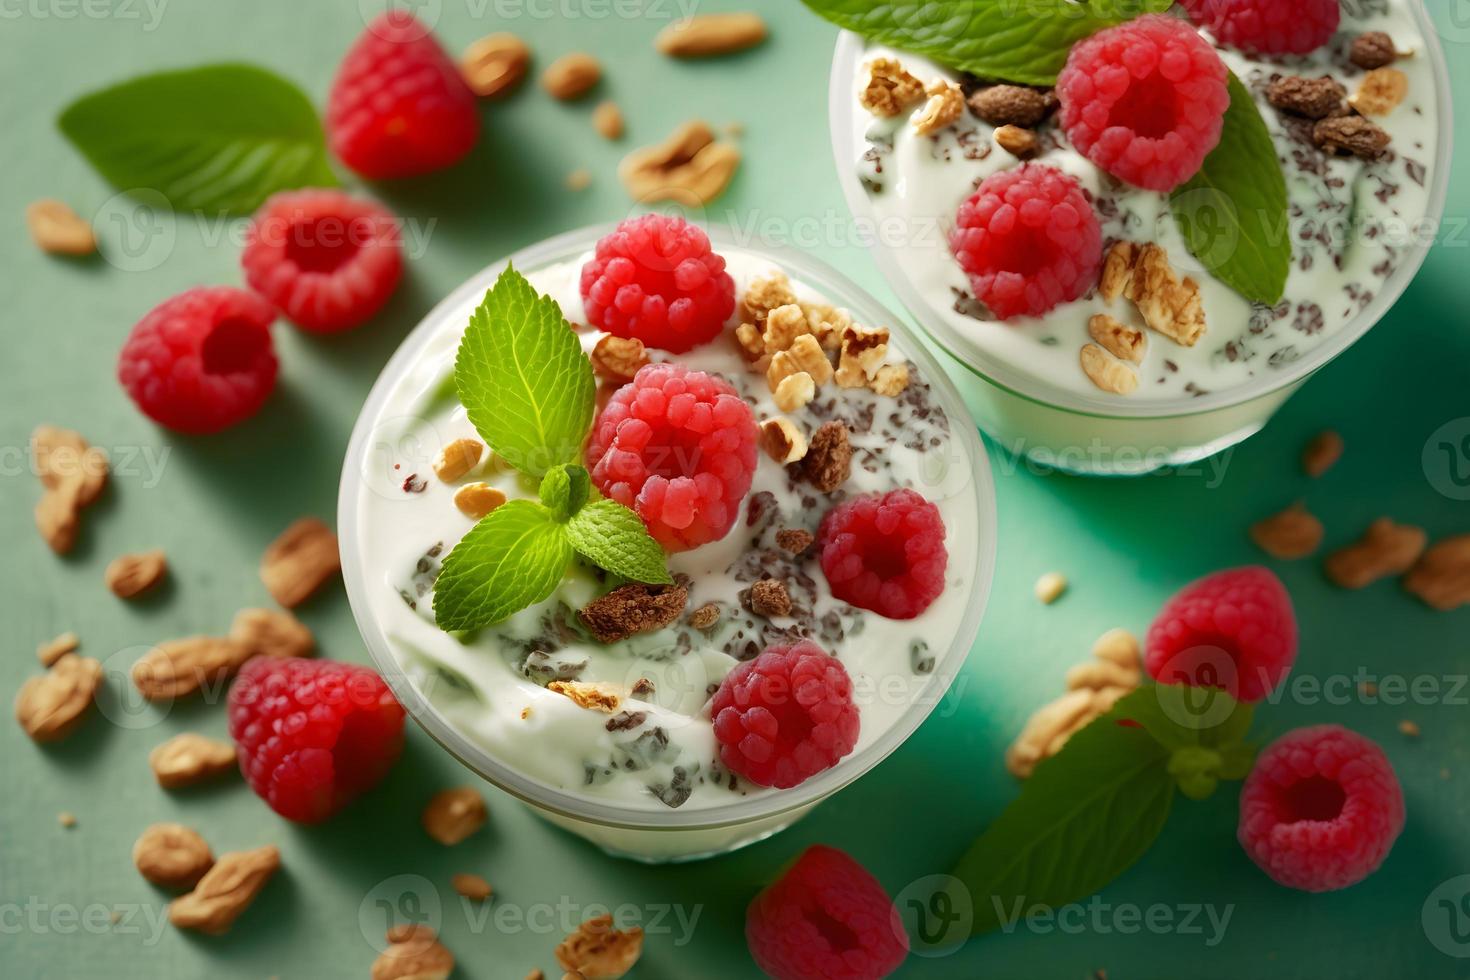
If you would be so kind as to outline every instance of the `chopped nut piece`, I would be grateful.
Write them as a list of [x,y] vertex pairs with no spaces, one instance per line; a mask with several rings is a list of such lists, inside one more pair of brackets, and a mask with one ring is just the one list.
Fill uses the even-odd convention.
[[592,174],[587,168],[579,168],[570,172],[565,179],[565,186],[571,191],[581,191],[587,189],[592,184]]
[[[704,630],[709,630],[718,622],[721,616],[720,606],[716,603],[711,602],[703,605],[692,612],[688,618],[689,625],[695,629]],[[639,696],[640,692],[636,684],[632,692],[634,696]]]
[[241,647],[245,658],[258,655],[274,657],[310,657],[315,649],[314,636],[309,628],[294,616],[285,611],[261,608],[250,608],[239,611],[232,622],[228,638]]
[[50,254],[76,256],[87,256],[96,252],[97,244],[92,226],[64,202],[53,199],[43,199],[31,203],[26,210],[26,221],[33,240],[44,251]]
[[1111,246],[1106,254],[1100,278],[1099,295],[1110,304],[1124,294],[1128,288],[1131,281],[1134,262],[1137,254],[1137,245],[1128,241],[1118,241]]
[[468,438],[459,438],[444,446],[432,464],[435,474],[442,482],[451,483],[460,479],[478,464],[485,449],[484,445],[476,439]]
[[452,876],[451,881],[452,886],[457,893],[471,901],[482,902],[490,898],[493,894],[493,888],[485,878],[479,875],[467,873],[457,873]]
[[599,339],[593,350],[591,360],[598,374],[611,380],[622,382],[631,381],[640,369],[650,363],[650,358],[643,342],[637,338],[623,338],[607,335]]
[[621,110],[615,102],[608,100],[599,104],[592,113],[592,122],[595,130],[604,138],[610,141],[616,141],[622,137],[625,127],[624,118]]
[[815,541],[814,535],[804,529],[780,529],[776,535],[777,545],[787,552],[796,555],[805,554]]
[[379,954],[372,965],[370,973],[371,980],[445,980],[454,971],[455,961],[451,952],[439,942],[434,931],[424,925],[400,926],[390,929],[388,934],[389,946]]
[[661,30],[656,37],[655,46],[662,54],[678,58],[694,58],[720,55],[741,51],[759,44],[767,37],[766,22],[756,13],[741,12],[698,15],[675,21]]
[[1380,157],[1391,141],[1390,135],[1377,125],[1359,116],[1343,116],[1324,119],[1316,123],[1313,130],[1313,139],[1317,146],[1330,154],[1351,155],[1367,160],[1373,160]]
[[852,325],[851,315],[830,305],[802,303],[802,308],[807,317],[810,332],[816,337],[825,350],[840,350],[843,332]]
[[1146,338],[1142,331],[1123,324],[1106,314],[1097,314],[1090,318],[1088,326],[1090,337],[1106,350],[1117,358],[1137,364],[1142,362],[1146,348]]
[[75,485],[69,485],[45,492],[35,508],[34,515],[36,525],[47,545],[57,554],[66,554],[73,548],[80,529],[80,506]]
[[1056,601],[1066,590],[1068,582],[1065,576],[1058,572],[1049,572],[1042,575],[1036,582],[1034,586],[1035,597],[1044,604],[1050,604]]
[[951,126],[963,116],[965,105],[963,93],[959,87],[943,79],[936,79],[924,88],[929,99],[913,118],[913,125],[919,135],[929,135]]
[[573,52],[558,58],[544,70],[541,81],[546,91],[558,100],[572,100],[585,94],[597,84],[601,77],[601,66],[596,58],[583,52]]
[[1141,680],[1141,672],[1137,666],[1129,667],[1099,658],[1081,663],[1069,669],[1065,677],[1065,683],[1068,690],[1086,689],[1094,691],[1112,687],[1136,688]]
[[910,380],[909,368],[907,364],[893,364],[880,367],[869,383],[869,387],[874,393],[884,397],[896,397],[908,388]]
[[969,96],[968,104],[972,112],[983,121],[998,127],[1010,126],[1030,128],[1041,122],[1052,112],[1056,105],[1056,98],[1051,92],[1007,84],[1000,84],[979,89]]
[[852,451],[847,427],[842,421],[830,421],[823,424],[812,437],[806,457],[801,461],[801,475],[807,482],[823,493],[831,493],[847,481],[851,474]]
[[230,639],[204,636],[195,636],[159,644],[137,661],[131,671],[131,680],[147,700],[170,700],[195,693],[206,685],[217,685],[232,676],[250,657],[250,651]]
[[1376,31],[1362,34],[1353,41],[1349,54],[1350,62],[1363,69],[1377,69],[1391,64],[1397,59],[1397,52],[1392,38],[1387,33]]
[[150,882],[161,887],[179,890],[193,889],[214,864],[214,857],[206,841],[193,829],[179,823],[157,823],[148,827],[134,844],[132,855],[135,866],[141,875]]
[[1426,547],[1427,535],[1421,528],[1396,524],[1388,518],[1381,518],[1373,522],[1358,542],[1335,552],[1326,559],[1325,570],[1329,578],[1341,588],[1361,589],[1386,576],[1401,574],[1412,568]]
[[1404,587],[1434,609],[1448,611],[1470,603],[1470,534],[1443,539],[1428,549],[1404,579]]
[[1398,69],[1385,67],[1371,70],[1360,84],[1359,88],[1349,100],[1354,109],[1364,115],[1388,115],[1403,102],[1408,93],[1409,83],[1408,75]]
[[193,891],[174,900],[169,907],[169,920],[177,927],[194,929],[210,934],[223,934],[251,903],[279,867],[279,853],[276,847],[269,845],[255,850],[223,854],[205,874]]
[[167,789],[178,788],[209,780],[237,769],[237,753],[233,744],[186,732],[173,737],[154,748],[149,755],[149,764],[159,785]]
[[1039,139],[1032,130],[1013,125],[1005,125],[995,129],[994,138],[997,145],[1019,159],[1028,159],[1036,155],[1040,147]]
[[504,492],[483,482],[474,482],[461,487],[454,495],[455,505],[464,515],[478,522],[508,500]]
[[621,695],[610,689],[596,684],[573,681],[552,681],[547,685],[547,689],[570,699],[580,707],[612,714],[618,710],[621,704]]
[[52,742],[66,737],[80,725],[94,701],[95,692],[102,679],[102,664],[96,660],[69,653],[58,658],[48,672],[28,679],[18,692],[14,706],[17,720],[27,735],[37,742]]
[[765,579],[753,583],[750,593],[750,607],[752,612],[768,618],[784,617],[790,615],[792,608],[792,602],[786,585],[782,581]]
[[886,363],[890,333],[886,327],[870,328],[850,325],[842,333],[839,366],[834,376],[841,387],[866,387]]
[[1317,120],[1327,117],[1340,109],[1346,93],[1345,87],[1330,76],[1312,79],[1299,76],[1285,76],[1271,83],[1267,90],[1267,98],[1271,105],[1281,110],[1310,119]]
[[1342,437],[1335,430],[1326,430],[1314,437],[1303,450],[1302,459],[1302,468],[1307,475],[1314,478],[1320,477],[1339,461],[1344,449],[1344,443]]
[[1136,636],[1128,630],[1121,628],[1114,628],[1101,635],[1095,642],[1092,648],[1092,655],[1097,659],[1135,670],[1139,670],[1141,663],[1141,646]]
[[1095,344],[1087,344],[1080,351],[1080,364],[1087,377],[1100,389],[1114,394],[1127,395],[1136,390],[1138,379],[1136,371],[1110,355],[1101,347]]
[[662,143],[632,151],[619,165],[619,175],[630,195],[641,203],[667,200],[691,206],[708,204],[724,191],[740,162],[740,152],[733,144],[717,142],[707,123],[696,120],[684,124]]
[[79,650],[80,642],[76,634],[72,632],[66,632],[49,641],[37,647],[37,658],[44,667],[52,667],[62,656]]
[[110,563],[104,573],[105,582],[109,590],[118,598],[131,599],[152,588],[164,579],[168,569],[166,557],[162,550],[153,550],[148,552],[122,555]]
[[[808,333],[797,337],[786,353],[795,365],[797,373],[803,372],[811,376],[815,385],[819,387],[833,379],[834,370],[827,354],[816,337]],[[806,325],[804,314],[801,322]]]
[[439,792],[430,799],[421,814],[421,821],[428,835],[441,844],[451,846],[458,844],[483,827],[488,818],[488,812],[484,799],[478,791],[468,785]]
[[1250,535],[1256,545],[1273,557],[1285,560],[1299,559],[1311,555],[1320,545],[1324,535],[1324,528],[1320,520],[1305,510],[1304,505],[1298,504],[1256,523],[1250,528]]
[[897,60],[889,58],[879,58],[868,64],[868,80],[860,96],[860,104],[875,115],[883,117],[896,117],[924,97],[924,86],[917,78],[907,72]]
[[1198,284],[1191,278],[1178,279],[1163,248],[1151,242],[1141,246],[1121,240],[1112,246],[1105,261],[1099,292],[1108,302],[1122,294],[1135,304],[1149,327],[1187,348],[1194,346],[1205,331],[1205,319]]
[[790,350],[800,337],[811,334],[811,326],[801,306],[794,301],[767,311],[763,323],[762,336],[764,351],[771,354]]
[[260,576],[267,589],[278,603],[288,608],[299,606],[328,580],[340,572],[340,558],[336,536],[326,524],[314,517],[305,517],[294,522],[268,547],[261,561]]
[[815,396],[815,382],[807,372],[799,372],[785,377],[775,386],[773,400],[777,407],[784,412],[793,412],[810,403]]
[[636,962],[641,954],[644,935],[642,927],[635,927],[622,931],[615,929],[612,915],[603,915],[584,922],[555,948],[555,957],[566,970],[581,974],[587,980],[616,980],[626,974]]
[[1422,733],[1420,726],[1411,720],[1401,720],[1397,726],[1400,733],[1409,738],[1419,738]]
[[101,495],[109,479],[109,460],[106,452],[89,444],[78,432],[49,425],[40,425],[33,432],[31,438],[31,455],[43,485],[47,490],[58,490],[70,485],[76,487],[76,503],[82,507],[91,506]]
[[762,421],[761,426],[761,446],[776,463],[787,464],[798,461],[806,455],[808,449],[806,437],[790,420],[782,415]]
[[482,38],[470,45],[460,62],[461,73],[467,85],[477,96],[492,98],[503,97],[515,89],[523,79],[529,66],[531,54],[526,44],[513,33],[496,33]]
[[58,821],[61,826],[68,829],[74,828],[78,822],[76,816],[68,811],[62,811],[58,816]]
[[688,590],[682,586],[663,586],[632,583],[620,587],[592,601],[579,612],[579,620],[601,643],[611,644],[634,635],[662,629],[676,620],[687,604]]
[[759,370],[763,371],[764,367],[756,366],[766,355],[764,348],[764,341],[759,328],[752,323],[741,323],[734,332],[743,357]]
[[1053,753],[1049,750],[1052,745],[1084,727],[1091,718],[1096,692],[1085,689],[1075,689],[1037,710],[1030,718],[1005,755],[1006,768],[1017,778],[1028,778],[1039,763]]
[[762,328],[772,311],[785,306],[797,304],[798,300],[785,273],[778,270],[768,276],[752,280],[741,299],[742,318]]

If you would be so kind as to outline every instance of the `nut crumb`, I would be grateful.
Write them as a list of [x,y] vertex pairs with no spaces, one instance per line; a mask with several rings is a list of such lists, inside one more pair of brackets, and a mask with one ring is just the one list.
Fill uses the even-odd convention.
[[1397,524],[1388,518],[1381,518],[1373,522],[1359,541],[1335,552],[1327,558],[1324,568],[1329,579],[1344,589],[1361,589],[1385,577],[1404,573],[1414,565],[1424,551],[1427,540],[1427,534],[1420,528]]
[[760,429],[760,439],[762,447],[772,459],[781,464],[787,464],[799,461],[806,455],[808,449],[807,438],[785,415],[763,420]]
[[620,107],[610,99],[602,102],[592,112],[592,122],[595,130],[605,139],[612,141],[619,140],[624,133],[625,127],[624,118]]
[[1137,388],[1138,378],[1136,371],[1109,354],[1101,347],[1090,343],[1083,346],[1080,352],[1079,361],[1082,370],[1097,388],[1114,394],[1125,395],[1130,394]]
[[598,340],[591,355],[591,359],[596,372],[603,377],[620,383],[632,380],[639,370],[651,362],[645,344],[637,338],[621,338],[606,334]]
[[868,386],[871,391],[883,397],[895,398],[906,390],[910,382],[909,368],[907,364],[888,364],[879,368],[870,381]]
[[834,420],[824,423],[810,439],[808,451],[800,464],[801,475],[808,483],[821,492],[830,494],[847,481],[851,474],[853,452],[850,443],[849,432],[844,422]]
[[1068,580],[1062,573],[1052,571],[1046,573],[1039,577],[1034,586],[1034,592],[1037,599],[1044,604],[1052,604],[1067,590]]
[[454,970],[455,961],[452,953],[438,941],[436,933],[426,926],[400,924],[390,929],[387,934],[389,944],[374,961],[370,971],[371,980],[446,980]]
[[758,615],[768,618],[776,618],[790,616],[792,609],[792,601],[785,583],[777,580],[764,579],[753,583],[750,592],[750,610]]
[[1325,430],[1314,437],[1304,448],[1301,459],[1302,468],[1305,474],[1313,478],[1320,478],[1339,461],[1344,449],[1344,442],[1340,434],[1332,430]]
[[1251,527],[1250,536],[1257,546],[1275,559],[1292,560],[1309,556],[1317,550],[1324,536],[1324,528],[1320,520],[1308,512],[1302,504],[1298,503],[1286,510],[1258,522]]
[[896,59],[879,58],[868,64],[868,80],[860,96],[860,104],[874,115],[891,118],[899,115],[924,97],[924,86],[917,78],[907,72]]
[[935,79],[924,88],[928,99],[912,120],[914,128],[919,135],[929,135],[951,126],[963,116],[965,109],[964,95],[958,86],[944,79]]
[[64,655],[76,652],[80,647],[80,640],[74,632],[66,632],[38,646],[37,651],[37,658],[44,667],[51,667]]
[[1137,364],[1142,362],[1146,349],[1146,338],[1142,331],[1123,324],[1107,314],[1098,314],[1091,317],[1088,324],[1089,334],[1094,341],[1104,349],[1119,359]]
[[814,543],[815,539],[813,534],[803,529],[792,529],[788,528],[779,530],[776,535],[776,541],[779,547],[792,554],[799,555],[806,553]]
[[547,689],[570,699],[580,707],[610,714],[616,713],[621,704],[621,695],[609,688],[595,684],[572,681],[552,681],[547,685]]
[[773,400],[776,406],[783,412],[793,412],[809,404],[815,397],[815,382],[811,375],[805,372],[798,372],[785,377],[774,387]]
[[635,926],[623,931],[616,929],[611,914],[596,917],[585,921],[555,948],[555,957],[567,971],[598,980],[615,980],[625,975],[636,962],[641,954],[644,936],[643,928]]
[[131,599],[151,589],[167,576],[168,566],[165,554],[162,550],[155,549],[147,552],[123,555],[112,561],[105,570],[104,578],[107,588],[118,598]]
[[[694,610],[688,617],[688,622],[691,627],[701,630],[708,630],[714,627],[721,617],[720,605],[710,601]],[[640,692],[636,683],[633,689],[634,696],[638,696]]]
[[583,191],[590,187],[593,181],[591,172],[586,168],[578,168],[566,174],[565,183],[566,188],[574,192]]
[[455,873],[450,880],[454,890],[466,899],[477,902],[482,902],[490,898],[493,894],[493,888],[485,878],[479,875],[468,873]]
[[58,814],[58,823],[64,828],[71,829],[77,826],[78,821],[75,815],[68,811],[63,811]]
[[1420,726],[1415,722],[1406,719],[1399,722],[1397,727],[1400,733],[1407,737],[1416,739],[1420,737],[1422,733]]
[[193,829],[179,823],[157,823],[148,827],[134,844],[132,853],[134,864],[141,875],[150,882],[161,887],[179,890],[193,889],[214,864],[214,856],[206,841]]
[[42,199],[31,203],[26,210],[26,222],[31,235],[37,246],[47,253],[55,255],[86,256],[96,252],[97,244],[92,225],[83,219],[67,203],[54,199]]
[[452,483],[462,478],[479,463],[485,449],[484,443],[472,438],[459,438],[445,445],[432,463],[433,470],[440,481],[447,483]]
[[159,785],[167,789],[174,789],[206,781],[238,770],[236,748],[232,743],[211,739],[194,733],[186,732],[170,738],[153,749],[147,759]]
[[1436,610],[1449,611],[1470,603],[1470,534],[1443,539],[1428,549],[1405,577],[1403,582],[1405,589]]
[[440,791],[429,800],[421,814],[421,821],[425,830],[431,838],[446,846],[452,846],[461,842],[483,827],[488,818],[488,810],[482,795],[474,787],[464,786]]
[[674,622],[684,610],[688,599],[688,588],[676,585],[666,586],[631,583],[615,589],[587,604],[578,614],[579,621],[602,643],[611,644],[635,635],[659,630]]

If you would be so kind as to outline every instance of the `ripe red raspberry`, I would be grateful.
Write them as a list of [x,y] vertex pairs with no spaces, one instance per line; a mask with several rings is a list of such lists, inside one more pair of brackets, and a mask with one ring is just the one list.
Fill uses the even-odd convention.
[[650,214],[624,221],[598,243],[594,257],[582,268],[580,287],[589,324],[616,336],[640,339],[645,345],[681,354],[718,336],[734,309],[734,284],[722,257],[714,253],[705,231],[677,217]]
[[867,496],[851,499],[830,510],[821,523],[816,539],[822,567],[834,597],[892,619],[912,619],[922,614],[943,591],[947,564],[946,530],[938,508],[911,489],[899,489],[880,496]]
[[1293,730],[1267,747],[1258,758],[1241,792],[1238,839],[1250,858],[1278,883],[1313,893],[1341,889],[1363,880],[1380,866],[1405,824],[1405,809],[1402,790],[1389,760],[1374,742],[1337,725],[1324,725]]
[[1039,164],[1031,164],[992,175],[960,206],[949,245],[970,280],[972,291],[996,319],[1005,320],[1020,316],[1040,316],[1059,305],[1080,298],[1096,283],[1102,259],[1102,241],[1099,223],[1090,202],[1074,179],[1054,168]]
[[1184,21],[1167,15],[1147,15],[1099,33],[1073,47],[1055,88],[1060,104],[1060,122],[1075,148],[1112,176],[1144,189],[1167,193],[1196,174],[1220,140],[1225,112],[1229,104],[1228,70],[1212,46]]
[[758,894],[747,910],[746,939],[758,968],[777,980],[878,980],[895,971],[909,953],[909,943],[897,909],[879,882],[865,869],[844,852],[818,844],[807,849],[780,879]]
[[1298,646],[1297,624],[1290,596],[1278,578],[1264,567],[1254,566],[1216,572],[1183,588],[1164,605],[1148,631],[1146,642],[1146,669],[1159,683],[1221,688],[1239,701],[1260,701],[1284,680],[1294,663]]
[[790,788],[831,767],[852,751],[858,737],[860,721],[850,678],[841,662],[808,640],[789,646],[773,645],[751,660],[739,664],[726,675],[711,701],[710,712],[722,764],[757,785]]
[[277,315],[267,302],[254,294],[231,287],[198,287],[171,298],[151,310],[133,329],[119,354],[118,379],[139,408],[153,420],[175,431],[192,434],[210,434],[254,416],[274,388],[278,368],[269,328]]
[[724,537],[733,526],[756,469],[758,432],[752,410],[722,378],[666,362],[643,366],[632,381],[614,393],[594,425],[587,452],[588,466],[597,487],[605,496],[637,511],[653,536],[668,551],[687,550]]
[[228,695],[229,731],[236,743],[242,772],[250,785],[279,815],[304,824],[323,821],[382,779],[397,758],[402,746],[404,712],[378,674],[365,667],[327,660],[257,656],[244,666]]
[[1192,21],[1212,31],[1221,43],[1256,54],[1307,54],[1327,44],[1339,29],[1341,13],[1339,0],[1200,0],[1180,0]]
[[329,96],[326,124],[332,149],[345,165],[367,179],[401,178],[428,173],[451,166],[468,154],[478,139],[480,122],[475,98],[456,67],[423,24],[405,10],[391,10],[374,19],[350,49],[340,67]]
[[278,193],[269,199],[256,214],[248,230],[242,261],[248,285],[276,305],[288,319],[310,332],[336,332],[356,326],[376,313],[390,299],[402,276],[401,238],[396,218],[384,208],[337,191],[313,189]]

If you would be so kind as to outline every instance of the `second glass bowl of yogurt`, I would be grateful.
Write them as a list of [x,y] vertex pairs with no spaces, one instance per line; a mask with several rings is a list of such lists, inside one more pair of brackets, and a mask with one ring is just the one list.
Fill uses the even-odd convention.
[[[977,303],[947,240],[960,204],[988,176],[1023,163],[995,142],[996,128],[968,110],[953,126],[920,134],[906,113],[883,119],[859,104],[874,59],[889,58],[923,82],[944,78],[972,93],[982,83],[913,54],[877,45],[845,31],[837,43],[830,85],[832,137],[841,186],[855,215],[873,222],[875,259],[905,307],[951,360],[967,402],[982,428],[1009,451],[1070,472],[1128,476],[1204,458],[1254,434],[1292,393],[1381,319],[1414,278],[1438,229],[1446,195],[1453,121],[1444,56],[1420,0],[1389,0],[1380,4],[1344,5],[1340,31],[1330,44],[1309,55],[1261,58],[1216,44],[1221,59],[1248,87],[1262,112],[1286,174],[1294,255],[1283,301],[1272,307],[1253,304],[1211,275],[1190,255],[1170,208],[1169,195],[1132,188],[1111,178],[1069,145],[1055,118],[1040,125],[1041,149],[1032,159],[1075,177],[1094,203],[1105,241],[1155,242],[1163,248],[1178,275],[1196,280],[1207,326],[1199,342],[1187,347],[1150,332],[1133,391],[1123,395],[1099,389],[1078,361],[1094,313],[1120,314],[1095,290],[1040,317],[996,322]],[[1368,74],[1350,59],[1351,42],[1369,31],[1386,33],[1399,53],[1391,67],[1408,81],[1402,104],[1371,119],[1393,138],[1387,152],[1375,161],[1329,155],[1311,144],[1311,124],[1271,106],[1265,91],[1281,76],[1333,77],[1351,94]]]
[[[752,284],[786,281],[805,311],[890,330],[888,362],[908,365],[908,387],[893,396],[827,382],[808,406],[786,414],[806,429],[834,419],[847,425],[854,454],[851,477],[830,497],[798,481],[787,468],[763,451],[740,517],[724,539],[670,556],[669,569],[690,587],[687,611],[715,602],[723,613],[713,629],[699,629],[686,613],[665,629],[604,646],[577,628],[575,612],[603,591],[593,573],[571,569],[552,597],[498,625],[467,635],[445,633],[434,624],[433,581],[444,556],[475,523],[452,503],[457,486],[436,480],[431,463],[445,445],[476,434],[452,386],[454,356],[471,314],[508,262],[497,263],[467,283],[433,310],[389,362],[365,404],[348,450],[338,507],[344,571],[351,606],[372,657],[412,716],[458,759],[547,818],[616,854],[655,862],[718,854],[775,833],[895,750],[944,696],[975,641],[995,561],[996,516],[989,461],[957,393],[933,357],[890,313],[836,272],[798,252],[744,247],[711,233],[741,298],[723,337],[671,360],[727,379],[760,420],[780,414],[765,376],[752,369],[734,337]],[[840,763],[788,789],[758,786],[721,767],[707,704],[725,674],[766,646],[810,638],[842,662],[853,682],[861,723],[857,745]],[[835,600],[813,555],[792,555],[774,541],[780,530],[814,531],[826,509],[841,498],[910,486],[938,507],[946,526],[948,564],[943,593],[915,620],[895,621]],[[521,251],[508,260],[538,291],[555,299],[571,324],[585,324],[578,275],[607,227],[576,231]],[[548,689],[548,682],[569,677],[625,693],[619,713],[598,713]],[[750,609],[751,583],[770,576],[790,582],[795,608],[788,616],[763,616]],[[491,457],[460,479],[489,482],[513,498],[535,496],[535,489]],[[579,326],[584,348],[592,351],[601,333]]]

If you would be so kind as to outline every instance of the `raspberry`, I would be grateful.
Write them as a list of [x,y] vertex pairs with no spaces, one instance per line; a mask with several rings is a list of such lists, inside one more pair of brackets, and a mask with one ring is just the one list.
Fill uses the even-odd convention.
[[144,413],[158,423],[179,432],[194,434],[214,433],[256,414],[274,388],[278,368],[269,328],[277,315],[267,302],[252,293],[230,287],[198,287],[171,298],[154,308],[134,327],[121,351],[117,375],[125,390]]
[[651,214],[623,221],[597,244],[595,255],[582,269],[580,287],[589,324],[621,338],[639,338],[645,345],[681,354],[718,336],[734,309],[734,284],[722,257],[714,253],[704,231],[680,218]]
[[1295,660],[1298,644],[1297,625],[1290,596],[1278,578],[1266,568],[1254,566],[1216,572],[1185,587],[1164,605],[1148,631],[1146,642],[1146,669],[1160,683],[1222,688],[1239,701],[1259,702],[1286,678]]
[[666,362],[643,366],[632,381],[614,393],[595,424],[586,455],[594,482],[604,495],[635,510],[666,551],[687,550],[724,537],[733,525],[756,470],[758,430],[751,409],[722,378]]
[[1110,175],[1144,189],[1167,192],[1194,176],[1221,138],[1224,114],[1230,102],[1227,68],[1210,44],[1184,21],[1165,15],[1148,15],[1099,33],[1074,46],[1057,84],[1061,123],[1074,147]]
[[844,852],[818,844],[807,849],[780,879],[756,896],[747,910],[746,939],[758,968],[777,980],[877,980],[892,973],[904,960],[910,947],[897,910],[879,882],[865,869]]
[[236,743],[242,772],[252,788],[282,817],[302,823],[322,822],[383,778],[402,748],[404,712],[379,675],[365,667],[327,660],[259,656],[245,664],[227,697],[229,730]]
[[1222,43],[1255,54],[1307,54],[1327,44],[1338,30],[1341,15],[1340,0],[1204,0],[1180,0],[1194,23],[1211,30]]
[[710,713],[722,763],[732,771],[759,785],[789,788],[836,764],[854,748],[859,732],[859,712],[853,701],[853,684],[842,663],[808,640],[789,646],[773,645],[751,660],[739,664],[728,673],[711,699]]
[[307,190],[274,194],[258,212],[248,230],[242,262],[248,284],[278,307],[287,318],[308,331],[324,333],[341,331],[357,325],[376,313],[389,299],[402,277],[401,239],[396,218],[385,209],[337,191]]
[[822,567],[834,597],[892,619],[912,619],[922,614],[942,592],[948,555],[944,543],[946,530],[938,508],[911,489],[899,489],[880,496],[866,496],[849,500],[830,510],[821,523],[817,537]]
[[331,146],[345,165],[368,179],[400,178],[428,173],[451,166],[468,154],[478,139],[480,122],[475,98],[455,66],[424,25],[405,10],[391,10],[374,19],[350,49],[338,71],[329,96],[326,124]]
[[996,173],[984,180],[974,194],[961,204],[949,245],[969,278],[974,294],[997,319],[1005,320],[1020,316],[1039,316],[1059,305],[1083,296],[1097,280],[1102,258],[1102,236],[1094,209],[1076,181],[1053,167],[1030,163],[1017,169]]
[[1378,869],[1406,822],[1402,790],[1389,760],[1373,741],[1336,725],[1323,725],[1290,731],[1262,751],[1241,791],[1238,839],[1250,858],[1279,884],[1311,892],[1338,890],[1359,882]]

